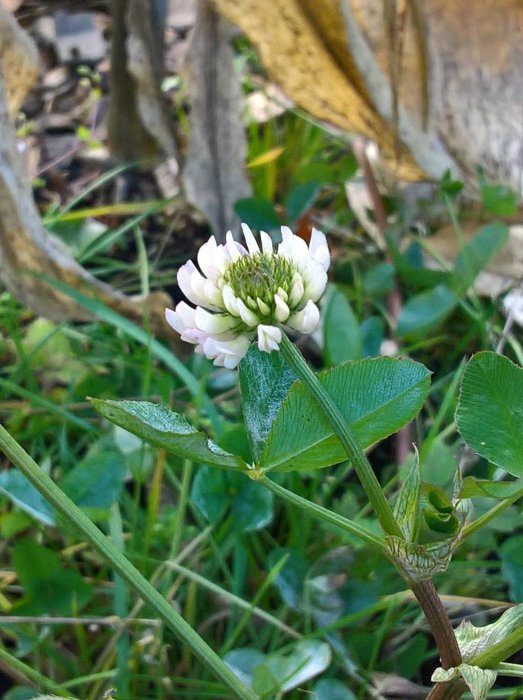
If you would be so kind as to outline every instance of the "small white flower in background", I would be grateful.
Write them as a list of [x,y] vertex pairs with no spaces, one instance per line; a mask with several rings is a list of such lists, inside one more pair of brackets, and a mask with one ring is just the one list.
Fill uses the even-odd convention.
[[275,251],[268,233],[260,232],[261,247],[249,227],[242,223],[247,248],[234,240],[228,232],[225,245],[218,245],[213,235],[200,249],[197,256],[198,268],[190,261],[179,269],[177,278],[180,289],[193,306],[181,301],[174,310],[166,309],[166,320],[182,339],[196,345],[196,352],[202,353],[217,365],[232,369],[236,367],[256,337],[260,351],[268,352],[277,351],[282,338],[281,323],[308,335],[317,327],[320,317],[317,302],[325,290],[330,257],[325,235],[313,228],[309,246],[286,226],[282,227],[282,241]]
[[506,315],[511,316],[514,322],[523,327],[523,289],[515,289],[505,296],[503,300],[503,309]]

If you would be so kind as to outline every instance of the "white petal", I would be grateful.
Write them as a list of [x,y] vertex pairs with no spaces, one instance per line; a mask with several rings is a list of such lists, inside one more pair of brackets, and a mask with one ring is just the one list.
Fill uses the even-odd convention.
[[312,230],[310,242],[309,246],[309,250],[314,260],[315,260],[326,272],[330,264],[330,253],[327,244],[326,236],[320,231],[314,228]]
[[320,315],[318,307],[310,300],[302,310],[291,315],[287,321],[287,325],[303,333],[307,334],[313,332],[319,323]]
[[277,291],[277,293],[283,301],[287,302],[288,300],[288,295],[286,291],[281,287],[279,287]]
[[195,317],[196,309],[190,306],[183,301],[177,304],[176,308],[176,312],[181,319],[186,328],[191,327],[195,328]]
[[249,254],[253,255],[260,252],[260,250],[255,238],[251,230],[247,224],[243,223],[241,225],[246,242]]
[[311,256],[307,245],[303,239],[293,234],[289,227],[283,226],[281,227],[282,235],[282,241],[278,247],[278,254],[294,262],[299,267],[306,265]]
[[195,316],[196,310],[188,305],[184,302],[180,302],[177,306],[175,311],[168,309],[165,310],[165,316],[168,323],[174,330],[180,334],[182,340],[198,345],[204,342],[207,335],[195,327]]
[[245,304],[242,299],[237,298],[237,304],[239,313],[242,320],[246,325],[252,328],[256,326],[259,322],[258,318]]
[[209,266],[208,277],[216,283],[223,274],[230,263],[230,258],[224,246],[220,244],[217,247],[214,254],[212,265]]
[[289,300],[289,306],[292,308],[296,307],[298,303],[302,300],[304,293],[304,286],[302,277],[298,272],[294,276],[290,293]]
[[211,280],[207,279],[204,284],[203,291],[205,296],[213,307],[219,308],[223,308],[223,297],[222,293],[219,289]]
[[183,333],[186,327],[177,311],[171,309],[165,308],[165,316],[166,320],[173,330],[175,330],[179,334]]
[[[192,261],[189,261],[179,268],[177,275],[177,279],[179,287],[185,297],[195,305],[205,304],[206,298],[193,289],[193,280],[200,276],[202,283],[198,286],[202,288],[205,280],[200,274]],[[196,277],[192,277],[196,272]]]
[[204,275],[210,278],[215,269],[216,252],[218,247],[214,236],[211,236],[207,242],[201,246],[198,252],[197,259],[200,268]]
[[305,297],[313,301],[317,301],[322,295],[326,287],[328,279],[327,274],[323,268],[318,265],[315,270],[306,272],[307,276],[305,279]]
[[283,323],[289,318],[290,312],[289,308],[286,302],[281,298],[279,294],[274,294],[275,310],[275,316],[278,322]]
[[242,255],[241,249],[246,250],[235,241],[234,240],[231,231],[228,231],[226,235],[226,243],[225,248],[229,255],[232,262],[234,262],[239,259]]
[[228,314],[215,314],[211,313],[200,307],[197,306],[195,316],[196,327],[205,333],[211,335],[215,335],[223,333],[232,329],[238,324],[238,319],[232,317]]
[[265,232],[261,230],[260,235],[263,253],[267,256],[271,256],[273,253],[273,246],[272,241],[269,235]]
[[208,338],[203,345],[203,350],[205,354],[209,359],[213,359],[215,364],[219,366],[224,366],[230,369],[234,369],[247,352],[249,348],[251,340],[248,336],[242,334],[231,340],[224,341],[213,338]]
[[277,327],[260,324],[258,327],[258,346],[260,351],[269,352],[279,349],[279,343],[281,342],[282,336],[281,330]]
[[234,316],[239,317],[240,315],[238,308],[238,301],[230,285],[225,285],[222,290],[223,301],[226,308],[229,313]]

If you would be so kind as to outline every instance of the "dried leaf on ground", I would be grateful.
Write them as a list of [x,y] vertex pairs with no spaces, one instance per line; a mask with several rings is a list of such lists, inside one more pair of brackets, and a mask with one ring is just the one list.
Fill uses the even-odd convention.
[[[255,0],[214,0],[215,8],[244,31],[256,46],[272,80],[278,83],[295,103],[318,118],[375,140],[397,176],[403,179],[439,178],[448,167],[468,183],[472,195],[477,181],[476,165],[483,164],[486,177],[520,191],[522,178],[523,123],[519,117],[523,104],[523,5],[520,0],[487,0],[475,3],[446,0],[398,3],[398,7],[419,8],[422,18],[411,9],[406,15],[399,62],[394,71],[390,70],[392,36],[388,35],[385,11],[389,4],[379,0],[277,0],[263,4]],[[391,71],[398,77],[398,84],[391,85]],[[394,119],[395,96],[397,100],[397,125]],[[394,142],[399,139],[399,154]]]

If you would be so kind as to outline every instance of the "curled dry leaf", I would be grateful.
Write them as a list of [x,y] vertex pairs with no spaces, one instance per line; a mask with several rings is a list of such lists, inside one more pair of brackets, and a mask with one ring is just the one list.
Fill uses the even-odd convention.
[[[473,3],[453,0],[432,0],[389,3],[378,0],[277,0],[267,4],[255,0],[214,0],[215,8],[246,33],[257,48],[270,76],[300,108],[327,122],[374,139],[397,177],[408,180],[439,178],[448,168],[467,182],[473,194],[477,163],[483,163],[486,177],[520,191],[523,177],[523,124],[520,118],[523,96],[523,4],[518,0],[485,0]],[[392,4],[403,17],[393,18],[393,24],[401,26],[401,41],[394,44],[389,15]]]

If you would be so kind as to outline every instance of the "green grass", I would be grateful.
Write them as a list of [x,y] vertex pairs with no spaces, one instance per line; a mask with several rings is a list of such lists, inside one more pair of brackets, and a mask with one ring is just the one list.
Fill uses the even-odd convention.
[[[241,531],[238,516],[239,485],[208,472],[197,486],[202,467],[135,442],[94,413],[85,397],[149,399],[167,404],[210,433],[222,446],[245,455],[245,439],[236,373],[217,369],[195,355],[185,363],[173,353],[167,341],[151,337],[146,318],[141,328],[95,300],[56,281],[47,280],[94,314],[92,323],[42,324],[6,293],[0,295],[0,417],[3,425],[54,480],[63,484],[73,468],[87,495],[82,505],[117,547],[219,655],[247,646],[265,654],[291,650],[298,640],[325,640],[332,648],[332,662],[320,678],[337,680],[347,688],[347,698],[369,697],[373,671],[397,674],[426,685],[437,656],[430,634],[404,583],[381,552],[333,524],[312,519],[286,501],[274,498],[272,520],[264,528]],[[4,491],[0,493],[0,612],[12,621],[0,624],[2,674],[15,686],[91,700],[155,700],[233,697],[139,597],[78,534],[58,517],[52,528],[12,501]],[[426,363],[434,373],[430,398],[413,427],[413,441],[427,440],[419,453],[428,478],[450,491],[452,466],[461,446],[452,422],[464,354],[493,345],[503,321],[489,300],[466,299],[442,326],[430,330],[425,338],[403,341],[400,351]],[[250,160],[278,146],[285,148],[278,158],[252,170],[256,195],[281,206],[292,187],[316,176],[322,183],[315,214],[328,233],[352,219],[342,198],[341,176],[350,171],[352,155],[348,144],[294,113],[266,125],[250,127]],[[523,561],[505,544],[523,533],[522,509],[516,503],[481,533],[472,535],[457,552],[447,574],[436,577],[437,588],[448,599],[454,621],[472,613],[476,625],[491,621],[492,601],[522,600]],[[345,463],[309,474],[280,474],[279,485],[381,534],[350,466]],[[348,246],[340,252],[334,276],[351,305],[358,325],[373,316],[389,331],[385,293],[368,294],[362,279],[381,259],[377,251],[363,258],[359,246]],[[165,279],[165,270],[149,269],[147,239],[136,232],[139,219],[165,203],[156,201],[83,251],[109,280],[121,262],[99,257],[108,244],[133,231],[137,260],[123,264],[131,289],[146,292]],[[370,452],[371,463],[392,500],[406,471],[395,464],[391,440]],[[37,543],[42,560],[51,551],[60,564],[44,588],[36,567],[24,566],[15,553],[25,539]],[[61,211],[47,214],[50,223],[80,221],[79,197]],[[110,455],[102,488],[89,481],[97,461]],[[516,330],[506,349],[511,358],[521,356],[521,332]],[[308,697],[318,678],[285,695],[291,700]],[[471,467],[476,475],[491,479],[495,468],[481,460]],[[515,697],[516,691],[496,686],[491,697]],[[476,502],[478,516],[494,504],[486,500]],[[5,700],[23,700],[27,695],[4,692]],[[4,458],[2,478],[14,467]],[[405,301],[416,292],[404,284]],[[29,592],[41,586],[42,599]],[[49,616],[62,619],[52,625]]]

